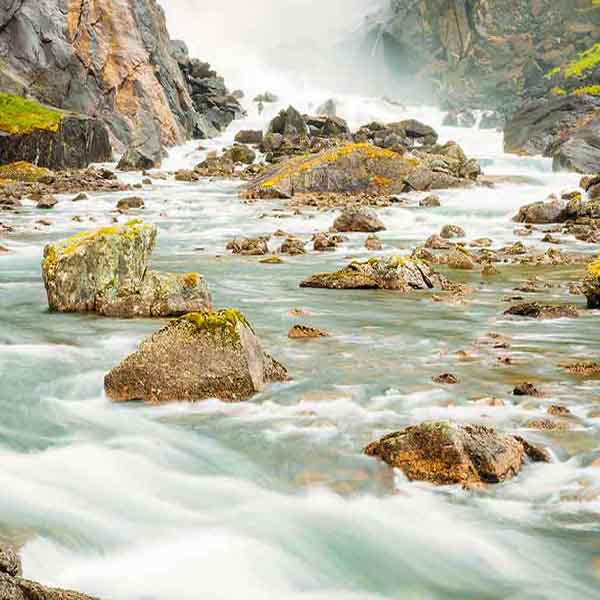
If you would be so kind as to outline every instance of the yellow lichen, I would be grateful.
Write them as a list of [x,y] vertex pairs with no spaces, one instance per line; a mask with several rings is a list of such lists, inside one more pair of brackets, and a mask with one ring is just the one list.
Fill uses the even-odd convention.
[[591,263],[588,267],[588,273],[591,277],[600,279],[600,255],[599,255],[595,262]]
[[252,330],[252,329],[245,316],[238,309],[228,308],[212,312],[206,311],[189,313],[175,320],[175,322],[187,321],[193,324],[198,331],[205,332],[215,333],[219,331],[237,334],[238,325],[242,325]]
[[575,89],[571,94],[578,95],[590,95],[595,96],[600,95],[600,85],[590,85]]
[[184,275],[183,279],[185,287],[190,288],[198,286],[202,278],[202,277],[199,273],[191,272]]
[[[261,188],[273,188],[284,180],[299,174],[307,172],[313,169],[326,164],[335,162],[345,157],[355,154],[360,155],[364,158],[370,160],[393,160],[402,161],[413,167],[418,165],[418,160],[415,158],[407,158],[391,150],[380,148],[368,143],[352,143],[337,147],[315,156],[303,156],[291,159],[277,172],[261,184]],[[380,183],[383,184],[384,177],[379,179]]]
[[0,130],[7,133],[20,135],[29,134],[36,130],[43,130],[53,132],[57,132],[64,117],[64,113],[60,111],[46,107],[33,100],[29,100],[25,98],[4,93],[0,93]]
[[51,174],[52,172],[48,169],[34,165],[32,163],[25,161],[19,161],[0,166],[0,179],[25,182],[37,182],[43,177]]

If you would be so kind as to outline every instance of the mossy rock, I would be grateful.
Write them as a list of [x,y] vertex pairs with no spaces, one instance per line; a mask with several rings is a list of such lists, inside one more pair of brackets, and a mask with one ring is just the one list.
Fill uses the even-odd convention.
[[65,112],[45,106],[36,101],[4,93],[0,93],[0,131],[13,135],[22,135],[29,134],[36,130],[42,130],[57,133],[65,116]]
[[35,183],[44,177],[52,175],[52,171],[46,168],[36,166],[29,162],[25,161],[19,161],[0,166],[0,181],[14,181]]
[[152,403],[160,403],[180,401],[199,401],[210,398],[216,398],[228,402],[242,401],[263,390],[268,383],[286,380],[287,370],[264,351],[254,331],[243,314],[236,309],[224,309],[216,312],[205,311],[187,314],[173,321],[144,341],[137,350],[106,375],[104,385],[107,396],[115,401],[128,401],[137,400]]

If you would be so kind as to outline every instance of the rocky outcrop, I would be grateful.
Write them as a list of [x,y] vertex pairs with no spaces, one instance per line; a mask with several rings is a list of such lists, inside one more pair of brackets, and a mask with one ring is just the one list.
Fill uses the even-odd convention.
[[501,482],[511,478],[520,472],[526,457],[536,462],[549,460],[547,453],[543,450],[533,446],[520,437],[502,434],[491,428],[479,425],[459,425],[449,422],[431,422],[409,427],[399,432],[389,434],[365,448],[365,454],[379,458],[391,466],[398,468],[412,481],[426,481],[438,485],[460,484],[467,487]]
[[86,168],[91,162],[103,162],[111,159],[112,151],[107,129],[100,120],[53,109],[42,105],[37,102],[0,92],[0,165],[20,161],[26,161],[39,166],[57,170]]
[[[445,103],[456,108],[473,107],[498,109],[505,114],[510,113],[527,99],[544,97],[555,87],[558,94],[588,88],[599,81],[597,69],[581,70],[576,77],[565,77],[578,69],[570,67],[581,62],[579,53],[588,51],[588,64],[594,56],[594,46],[600,35],[600,5],[590,0],[460,0],[391,0],[391,7],[379,18],[373,36],[378,39],[388,65],[414,89],[414,81],[429,82],[429,87],[421,90],[424,95],[437,96]],[[572,85],[564,83],[566,79],[575,79]]]
[[115,401],[142,400],[149,403],[159,403],[179,401],[198,401],[214,397],[229,402],[242,401],[263,390],[268,383],[286,380],[287,370],[270,356],[264,352],[254,331],[244,316],[236,310],[227,309],[216,312],[190,313],[174,321],[145,340],[137,350],[106,375],[104,385],[107,396]]
[[17,555],[10,549],[0,547],[0,598],[3,600],[98,600],[88,596],[77,592],[45,587],[37,583],[25,579],[21,577],[22,572],[21,563]]
[[167,31],[164,13],[156,0],[38,0],[34,2],[17,0],[0,5],[0,78],[3,88],[19,95],[30,94],[47,104],[103,120],[110,129],[117,150],[130,147],[142,148],[152,156],[164,147],[180,143],[193,134],[200,135],[199,120],[211,121],[211,109],[207,94],[206,106],[191,97],[187,80],[178,62],[173,56],[174,50]]
[[50,310],[62,312],[96,312],[102,315],[123,318],[176,316],[195,310],[210,308],[211,302],[206,283],[199,273],[161,273],[148,270],[148,261],[154,247],[157,228],[134,219],[124,226],[110,226],[94,231],[81,233],[59,242],[47,245],[44,250],[42,272]]
[[311,288],[344,289],[386,289],[407,293],[412,290],[420,290],[437,288],[442,289],[447,287],[448,283],[446,279],[431,269],[429,265],[423,261],[414,258],[394,256],[386,259],[382,258],[373,258],[363,262],[354,261],[338,272],[316,274],[301,283],[300,287]]
[[584,279],[583,288],[584,293],[587,299],[588,308],[595,309],[600,309],[600,256],[596,261],[590,264],[587,269],[586,275]]

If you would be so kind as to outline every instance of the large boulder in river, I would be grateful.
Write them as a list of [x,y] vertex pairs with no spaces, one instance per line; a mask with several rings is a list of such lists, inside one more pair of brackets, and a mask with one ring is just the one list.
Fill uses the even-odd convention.
[[279,134],[286,138],[302,137],[308,135],[308,128],[303,117],[292,105],[281,111],[270,123],[267,130],[267,135],[272,134]]
[[443,289],[448,286],[447,280],[436,272],[425,262],[415,258],[393,256],[389,258],[372,258],[364,262],[354,261],[340,271],[329,273],[317,273],[301,283],[299,287],[310,288],[347,289],[381,289],[394,290],[406,293],[412,290],[431,289],[436,288]]
[[162,160],[160,152],[152,153],[149,149],[130,147],[123,153],[116,168],[120,171],[143,171],[158,168],[160,168]]
[[367,455],[377,457],[394,467],[399,468],[409,480],[425,481],[440,485],[460,484],[467,487],[484,483],[498,483],[511,478],[520,471],[527,456],[533,461],[547,461],[548,457],[544,451],[533,446],[520,437],[504,435],[491,428],[479,425],[459,425],[448,422],[431,422],[409,427],[399,432],[389,434],[367,446],[364,451]]
[[333,228],[339,232],[361,232],[372,233],[385,230],[385,226],[379,218],[374,210],[369,208],[359,206],[355,207],[351,206],[343,210],[340,216],[336,218],[333,224]]
[[106,375],[104,385],[107,396],[115,401],[141,400],[150,403],[161,403],[179,401],[198,401],[210,398],[215,398],[228,402],[242,401],[265,388],[268,383],[287,380],[287,370],[263,350],[254,331],[242,313],[232,309],[227,309],[216,312],[190,313],[172,322],[145,340],[137,350]]
[[26,161],[42,167],[58,170],[86,168],[91,162],[101,162],[111,160],[112,150],[107,129],[100,120],[62,111],[42,105],[35,101],[0,92],[0,164],[12,163],[18,161]]
[[247,194],[253,197],[290,197],[296,193],[317,192],[353,192],[393,190],[403,191],[405,185],[404,178],[414,172],[420,163],[418,159],[374,146],[368,143],[344,145],[312,155],[307,155],[295,157],[278,164],[265,175],[252,182],[248,190]]
[[588,307],[592,309],[600,309],[600,257],[588,266],[586,276],[585,276],[583,289],[587,299]]
[[539,224],[544,224],[559,223],[565,221],[568,215],[567,210],[567,201],[555,198],[546,202],[541,201],[526,205],[520,208],[518,213],[513,220],[520,223]]
[[563,169],[580,173],[593,173],[600,170],[600,108],[597,116],[585,124],[577,128],[567,140],[558,142],[552,147],[551,152],[553,159],[553,169],[556,171]]
[[42,272],[50,310],[62,312],[97,312],[103,315],[117,317],[156,317],[177,316],[195,310],[201,310],[211,307],[211,302],[206,283],[199,273],[159,273],[148,270],[148,261],[155,244],[156,227],[134,219],[123,226],[116,225],[78,234],[67,239],[45,246],[42,264]]

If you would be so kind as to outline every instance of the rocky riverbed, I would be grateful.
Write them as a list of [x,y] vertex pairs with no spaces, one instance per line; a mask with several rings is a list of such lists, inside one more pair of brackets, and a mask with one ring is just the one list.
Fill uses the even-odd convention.
[[[56,204],[48,211],[26,197],[14,209],[0,212],[0,349],[1,408],[0,543],[19,548],[26,578],[104,598],[298,598],[532,598],[596,598],[599,581],[598,509],[600,502],[600,394],[595,366],[600,348],[597,310],[587,308],[584,279],[598,248],[595,241],[577,239],[567,223],[518,223],[513,220],[522,206],[580,189],[580,175],[552,173],[550,160],[503,155],[500,133],[440,126],[443,115],[432,109],[404,109],[371,99],[348,98],[339,107],[355,107],[350,130],[376,120],[391,123],[414,118],[433,127],[443,144],[452,139],[483,167],[483,179],[458,188],[431,190],[360,191],[363,216],[340,216],[351,199],[318,190],[303,198],[246,198],[247,178],[197,176],[186,181],[173,175],[205,161],[209,151],[230,147],[238,129],[262,129],[287,103],[273,104],[198,150],[198,141],[173,150],[159,171],[118,173],[119,191],[89,186],[82,199],[75,190],[53,189]],[[155,406],[112,402],[103,378],[119,365],[135,367],[137,347],[146,339],[163,353],[157,331],[174,326],[162,319],[119,320],[94,314],[50,312],[40,268],[44,246],[84,232],[140,221],[157,227],[156,246],[147,266],[155,273],[201,273],[216,308],[233,307],[242,312],[263,348],[288,370],[255,385],[249,402],[206,401]],[[424,422],[450,422],[456,427],[476,425],[452,435],[457,476],[443,478],[411,445],[409,457],[396,436],[391,449],[384,436]],[[300,287],[319,273],[336,273],[346,267],[375,282],[355,290]],[[167,378],[173,354],[167,350],[159,375]],[[117,204],[135,194],[144,201]],[[121,392],[116,399],[139,398]]]

